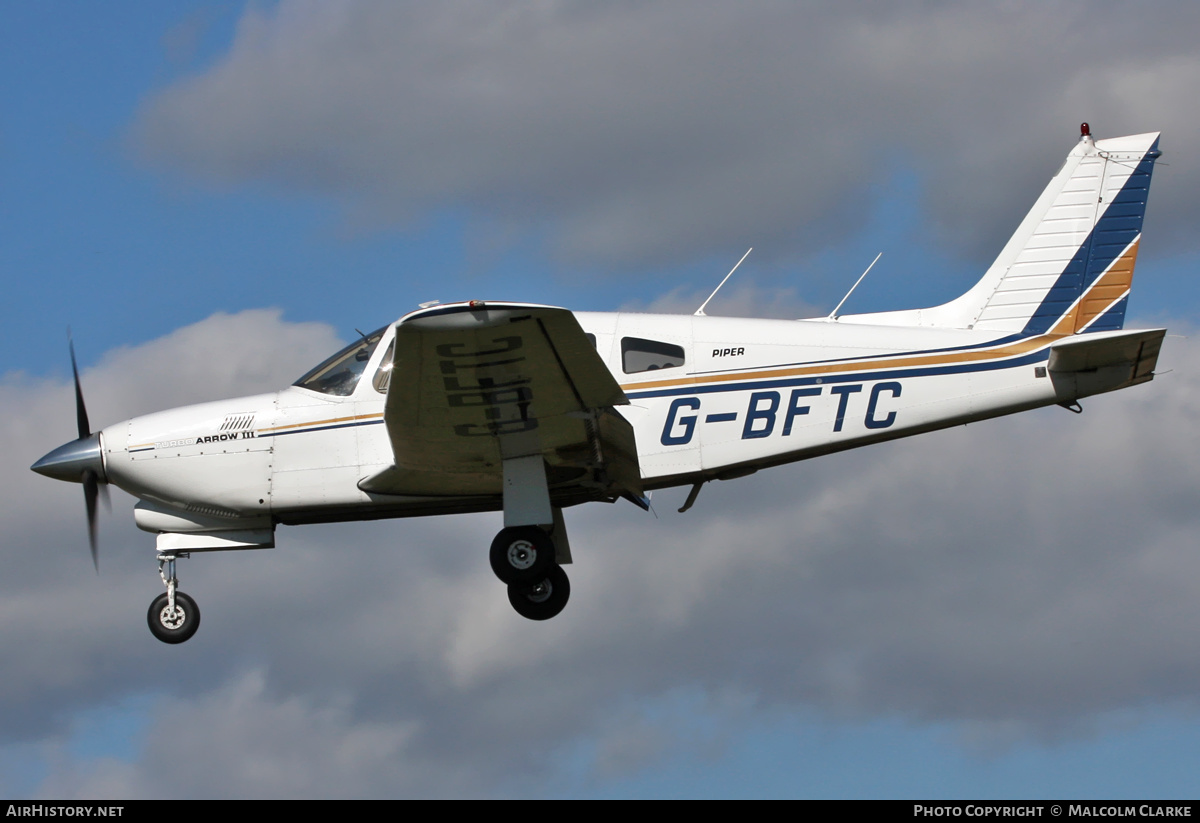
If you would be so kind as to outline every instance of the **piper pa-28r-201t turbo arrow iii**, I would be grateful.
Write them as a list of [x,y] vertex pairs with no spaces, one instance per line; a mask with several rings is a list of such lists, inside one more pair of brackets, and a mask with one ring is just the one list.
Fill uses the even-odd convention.
[[276,525],[502,510],[504,526],[491,545],[490,562],[517,612],[536,621],[559,614],[568,599],[571,555],[562,510],[584,502],[625,499],[645,508],[651,489],[691,485],[684,512],[706,481],[744,476],[766,467],[1052,404],[1078,410],[1079,398],[1151,381],[1165,329],[1122,330],[1158,139],[1157,133],[1094,141],[1085,125],[1080,140],[982,279],[957,300],[925,309],[793,321],[620,313],[578,313],[542,305],[479,301],[425,307],[357,340],[281,391],[153,413],[91,432],[75,372],[79,437],[34,463],[33,471],[84,485],[94,555],[96,497],[111,483],[136,496],[135,523],[157,536],[157,556],[166,592],[153,601],[147,617],[155,637],[172,644],[191,638],[200,620],[195,602],[177,588],[176,560],[196,552],[274,547]]

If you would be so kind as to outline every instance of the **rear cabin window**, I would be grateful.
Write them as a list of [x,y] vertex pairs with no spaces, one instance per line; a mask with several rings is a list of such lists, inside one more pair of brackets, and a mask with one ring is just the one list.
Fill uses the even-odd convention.
[[626,337],[621,340],[622,364],[624,373],[631,374],[677,367],[684,365],[685,358],[683,347],[670,343],[640,338]]

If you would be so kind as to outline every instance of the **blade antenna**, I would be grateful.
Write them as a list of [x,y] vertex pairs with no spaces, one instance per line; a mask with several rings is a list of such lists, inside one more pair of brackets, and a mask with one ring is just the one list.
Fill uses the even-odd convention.
[[694,316],[706,316],[704,309],[715,295],[751,252],[753,247],[750,247],[738,262],[725,277],[713,292],[709,296],[694,314]]
[[838,311],[881,257],[882,253],[881,251],[866,269],[847,293],[837,305],[826,319],[828,321],[836,321],[838,316]]

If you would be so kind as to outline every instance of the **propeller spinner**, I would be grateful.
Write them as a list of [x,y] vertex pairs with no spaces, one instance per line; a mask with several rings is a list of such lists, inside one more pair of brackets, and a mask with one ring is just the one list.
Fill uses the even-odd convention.
[[83,483],[87,513],[89,542],[94,566],[98,572],[97,536],[97,501],[102,495],[107,507],[109,503],[100,432],[91,433],[80,382],[74,349],[71,341],[70,350],[75,392],[78,438],[50,452],[32,465],[31,469],[39,474],[56,479]]

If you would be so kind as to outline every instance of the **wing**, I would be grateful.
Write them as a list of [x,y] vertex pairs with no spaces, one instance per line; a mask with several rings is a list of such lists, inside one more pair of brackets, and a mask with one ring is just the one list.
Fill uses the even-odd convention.
[[586,498],[642,494],[633,427],[612,408],[629,402],[571,312],[554,307],[473,301],[412,314],[397,325],[391,378],[385,405],[385,420],[396,464],[358,484],[366,491],[391,494],[436,495],[501,494],[504,461],[540,454],[544,460],[548,487],[557,498],[579,494]]

